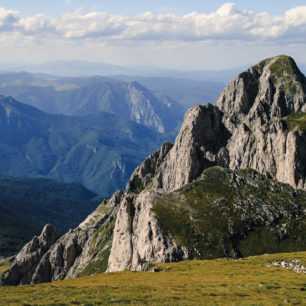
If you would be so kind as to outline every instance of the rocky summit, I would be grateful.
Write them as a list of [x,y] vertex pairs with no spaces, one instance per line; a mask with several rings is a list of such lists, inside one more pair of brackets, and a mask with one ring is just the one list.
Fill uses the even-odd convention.
[[238,257],[273,252],[305,250],[306,212],[306,81],[292,58],[282,55],[263,61],[237,76],[223,91],[216,105],[196,105],[189,109],[185,115],[184,122],[174,144],[166,143],[156,152],[145,159],[143,163],[135,169],[124,193],[119,191],[108,201],[104,201],[97,210],[75,229],[58,238],[48,249],[37,244],[38,251],[33,252],[30,246],[39,238],[35,238],[21,250],[11,269],[2,276],[1,284],[10,285],[50,281],[107,271],[138,270],[148,270],[151,262],[166,262],[197,258]]

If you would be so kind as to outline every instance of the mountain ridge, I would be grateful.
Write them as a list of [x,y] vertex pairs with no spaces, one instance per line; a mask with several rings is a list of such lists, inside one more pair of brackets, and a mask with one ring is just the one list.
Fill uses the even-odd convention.
[[44,76],[40,78],[39,76],[27,73],[20,73],[18,74],[8,74],[0,75],[0,93],[12,96],[16,99],[38,108],[43,111],[50,113],[58,113],[73,116],[81,116],[95,114],[98,112],[105,112],[112,113],[123,119],[133,121],[141,124],[161,133],[176,132],[183,116],[185,108],[173,100],[163,95],[157,95],[135,81],[125,82],[109,78],[96,76],[85,78],[61,78]]

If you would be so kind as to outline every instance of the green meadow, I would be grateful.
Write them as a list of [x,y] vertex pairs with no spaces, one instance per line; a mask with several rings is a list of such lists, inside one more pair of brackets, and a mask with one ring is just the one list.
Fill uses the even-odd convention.
[[0,305],[116,305],[156,305],[160,304],[169,305],[276,305],[288,304],[293,305],[301,305],[306,304],[306,276],[270,263],[274,261],[283,260],[287,262],[298,259],[305,265],[306,261],[306,252],[289,253],[257,256],[239,259],[232,259],[198,260],[175,263],[155,264],[150,268],[156,272],[129,272],[106,273],[43,284],[12,287],[0,287]]

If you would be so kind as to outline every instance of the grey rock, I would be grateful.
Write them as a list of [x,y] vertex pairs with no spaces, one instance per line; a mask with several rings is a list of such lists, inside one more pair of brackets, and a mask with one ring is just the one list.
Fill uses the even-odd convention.
[[108,264],[108,272],[128,270],[142,271],[148,269],[148,263],[155,262],[166,262],[182,260],[191,258],[187,249],[176,244],[174,239],[169,235],[164,235],[153,212],[151,210],[156,195],[156,191],[144,191],[138,195],[130,194],[125,196],[122,201],[117,215],[112,246]]
[[[233,170],[241,168],[251,168],[267,176],[289,184],[295,188],[306,189],[305,175],[306,171],[306,132],[299,129],[287,130],[284,118],[292,112],[306,112],[306,82],[305,78],[291,58],[282,55],[262,62],[236,77],[223,91],[216,106],[208,105],[196,105],[189,109],[185,115],[184,122],[173,146],[160,165],[154,173],[150,172],[150,177],[153,177],[152,187],[168,191],[173,190],[193,181],[207,168],[214,166],[228,167]],[[273,72],[278,68],[282,72]],[[145,169],[145,164],[139,167]]]
[[[16,257],[13,263],[11,268],[1,276],[0,283],[2,285],[15,285],[29,283],[35,270],[38,265],[40,261],[49,250],[51,246],[55,243],[59,236],[55,228],[48,224],[43,228],[42,232],[39,237],[35,236],[33,238],[30,242],[25,245]],[[43,278],[46,275],[42,275]]]
[[184,122],[172,148],[165,157],[164,161],[156,172],[152,187],[161,189],[168,191],[179,188],[185,184],[191,182],[199,176],[206,168],[217,165],[223,166],[227,166],[227,161],[225,155],[227,153],[224,149],[228,139],[230,138],[230,134],[222,122],[222,112],[216,107],[210,104],[202,106],[196,105],[188,110],[184,118]]
[[165,142],[159,150],[147,157],[142,164],[138,166],[132,174],[126,188],[127,193],[134,192],[138,193],[144,189],[148,187],[148,185],[153,184],[153,178],[161,164],[163,163],[166,156],[173,145],[169,142]]
[[281,182],[288,183],[295,188],[305,189],[306,158],[305,131],[299,130],[287,131],[283,118],[294,112],[306,112],[306,106],[305,100],[306,94],[306,80],[291,57],[278,56],[262,62],[239,75],[225,88],[216,105],[224,114],[223,122],[232,135],[226,146],[229,158],[228,165],[230,169],[252,168]]

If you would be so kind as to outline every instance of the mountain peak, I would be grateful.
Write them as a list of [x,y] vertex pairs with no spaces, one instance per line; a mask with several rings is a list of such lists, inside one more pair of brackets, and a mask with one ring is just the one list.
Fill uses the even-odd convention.
[[264,60],[250,68],[256,70],[261,73],[265,72],[268,76],[269,80],[276,86],[281,86],[285,93],[290,94],[290,92],[299,93],[303,92],[303,86],[300,85],[305,83],[305,78],[297,66],[293,58],[285,55],[280,55]]
[[[305,77],[300,71],[295,62],[290,56],[281,55],[266,59],[251,67],[246,71],[241,73],[233,79],[223,91],[217,103],[220,110],[227,114],[234,122],[248,115],[253,118],[263,115],[266,121],[273,117],[284,117],[293,112],[306,112],[306,105],[304,99],[306,92],[306,81]],[[259,109],[264,110],[264,115],[262,111],[258,114]]]
[[263,71],[265,69],[269,69],[272,73],[281,74],[281,73],[294,74],[301,73],[292,57],[285,55],[277,55],[277,56],[265,59],[261,61],[257,64],[251,67],[250,69],[255,69],[259,71]]

